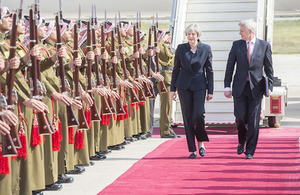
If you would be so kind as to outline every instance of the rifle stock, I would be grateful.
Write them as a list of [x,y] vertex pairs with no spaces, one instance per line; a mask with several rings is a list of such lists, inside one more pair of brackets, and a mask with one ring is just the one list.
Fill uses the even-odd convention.
[[[59,68],[60,77],[61,81],[61,92],[66,94],[68,93],[66,88],[65,81],[65,76],[63,58],[58,56]],[[68,127],[74,126],[78,126],[79,124],[79,123],[71,106],[72,105],[66,105]],[[58,15],[55,16],[56,25],[57,45],[57,52],[62,46],[60,31],[60,21],[58,17]]]
[[[17,154],[17,150],[12,139],[11,135],[9,134],[3,135],[2,133],[2,139],[1,137],[2,145],[2,155],[3,157],[12,156],[16,156]],[[0,120],[4,121],[2,117],[3,112],[2,111],[2,106],[0,102]],[[2,103],[2,98],[6,103],[5,98],[1,93],[1,101]],[[1,88],[1,81],[0,83],[0,90]]]

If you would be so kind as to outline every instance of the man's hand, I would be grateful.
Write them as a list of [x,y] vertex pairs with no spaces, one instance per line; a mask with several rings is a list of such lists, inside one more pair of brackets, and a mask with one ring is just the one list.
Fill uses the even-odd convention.
[[133,58],[139,58],[139,52],[138,51],[133,54]]
[[105,49],[105,52],[101,54],[101,59],[106,60],[108,59],[108,53]]
[[87,92],[83,91],[81,94],[81,97],[84,102],[89,106],[92,106],[93,104],[93,99],[91,97]]
[[101,54],[100,49],[98,47],[94,49],[94,53],[96,56],[100,56]]
[[93,51],[89,51],[86,56],[88,60],[94,60],[95,56],[94,52]]
[[83,106],[80,100],[78,100],[72,99],[72,107],[76,109],[80,109],[79,110],[83,108]]
[[147,55],[151,57],[154,56],[154,52],[151,48],[149,51],[148,49]]
[[207,101],[210,101],[213,97],[213,95],[212,94],[208,94],[206,98]]
[[75,66],[80,67],[82,63],[82,59],[79,57],[78,57],[73,60],[75,61],[73,61]]
[[143,54],[144,52],[144,50],[141,46],[138,51],[139,51],[140,54]]
[[155,47],[152,49],[157,53],[161,52],[160,51],[160,50],[159,46]]
[[118,93],[112,90],[111,92],[111,96],[115,99],[119,99],[120,97]]
[[66,95],[62,94],[63,93],[54,92],[51,94],[54,99],[59,102],[60,102],[65,105],[69,105],[68,106],[72,104],[72,99]]
[[177,93],[173,91],[171,91],[171,97],[173,101],[176,101],[177,95]]
[[8,64],[10,69],[18,69],[20,64],[20,58],[16,56],[15,57],[9,60]]
[[119,53],[124,55],[125,53],[125,49],[123,47],[119,49]]
[[163,81],[164,81],[164,77],[159,73],[152,73],[152,77],[160,81],[160,82]]
[[116,64],[118,63],[118,59],[117,56],[115,56],[111,59],[111,63]]
[[0,132],[2,135],[6,135],[10,134],[10,129],[9,124],[8,126],[5,122],[1,121],[0,122]]
[[7,124],[11,124],[15,126],[18,124],[18,118],[12,111],[8,110],[3,110],[3,114],[2,116],[4,120]]
[[38,112],[43,112],[45,109],[49,114],[49,109],[47,105],[42,102],[38,100],[32,99],[28,99],[24,101],[23,104],[27,107],[32,109]]
[[136,81],[132,81],[131,84],[137,89],[142,89],[142,84]]
[[5,62],[2,55],[0,55],[0,71],[3,71],[5,68]]

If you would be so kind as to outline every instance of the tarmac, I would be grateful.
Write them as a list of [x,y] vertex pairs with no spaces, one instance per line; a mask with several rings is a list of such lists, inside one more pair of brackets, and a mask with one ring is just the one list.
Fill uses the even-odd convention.
[[[103,161],[96,161],[94,166],[86,167],[86,171],[80,175],[72,175],[75,180],[72,184],[63,184],[63,189],[60,191],[44,191],[45,195],[88,195],[94,195],[98,193],[125,172],[135,163],[158,146],[169,139],[153,138],[147,138],[149,139],[133,142],[126,146],[125,150],[115,151],[107,155],[107,159]],[[299,68],[300,55],[273,55],[274,68],[275,72],[275,76],[279,77],[282,81],[284,83],[288,85],[288,103],[285,109],[286,114],[281,121],[281,126],[295,126],[300,127],[300,78],[299,74],[300,66]],[[155,127],[159,127],[159,98],[158,96],[155,105]]]

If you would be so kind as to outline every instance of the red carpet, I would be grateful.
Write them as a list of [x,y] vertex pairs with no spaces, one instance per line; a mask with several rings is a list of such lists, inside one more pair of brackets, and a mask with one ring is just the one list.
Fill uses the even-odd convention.
[[[287,195],[292,194],[300,194],[300,160],[299,145],[300,127],[285,127],[280,129],[262,128],[260,131],[260,136],[256,152],[253,160],[246,160],[243,155],[236,155],[237,137],[235,127],[218,128],[208,127],[210,142],[205,145],[207,152],[205,157],[201,158],[198,153],[197,159],[187,159],[189,154],[185,138],[179,138],[170,140],[162,144],[135,164],[126,172],[110,185],[98,194],[135,194],[139,195],[150,194],[164,194],[168,195],[191,194],[213,194],[217,195],[222,194],[242,194],[246,195],[251,194],[283,194]],[[174,131],[179,134],[184,134],[183,128],[178,128]]]

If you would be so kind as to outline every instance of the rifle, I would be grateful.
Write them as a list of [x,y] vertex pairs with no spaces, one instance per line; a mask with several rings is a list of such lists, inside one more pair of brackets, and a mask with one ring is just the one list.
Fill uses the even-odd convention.
[[[97,87],[100,87],[101,85],[100,73],[99,66],[99,56],[95,55],[94,70],[96,79],[96,83]],[[92,39],[93,49],[96,49],[97,47],[96,40],[96,36],[95,27],[97,24],[96,10],[96,6],[95,5],[94,10],[95,8],[94,13],[95,14],[93,19],[92,20],[93,25],[92,26]],[[102,114],[104,115],[111,114],[112,112],[108,103],[107,97],[103,96],[101,96]],[[103,39],[102,36],[101,39]]]
[[[13,69],[9,69],[9,73],[8,73],[6,82],[7,84],[7,104],[8,104],[7,108],[12,111],[14,110],[13,89],[15,74],[15,70]],[[15,57],[16,47],[16,31],[17,27],[16,20],[16,15],[14,12],[13,16],[12,33],[10,45],[10,53],[8,59],[9,60]],[[15,125],[11,124],[10,125],[10,133],[13,141],[16,148],[21,148],[22,146],[19,138],[18,131]]]
[[[88,63],[87,70],[87,75],[88,81],[87,90],[93,100],[93,105],[89,108],[91,108],[91,120],[94,121],[100,121],[101,119],[97,109],[95,100],[92,93],[92,73],[91,68],[92,64],[92,60],[88,59],[87,60],[87,65]],[[91,51],[91,32],[90,21],[88,21],[87,30],[87,53]]]
[[[46,89],[44,85],[41,81],[41,80],[40,62],[36,57],[37,65],[37,67],[36,65],[38,75],[37,76],[38,81],[38,85],[40,96],[40,98],[41,102],[44,95],[45,93],[46,95]],[[36,0],[34,6],[35,9],[34,14],[37,20],[39,21],[40,19],[40,13],[39,0]],[[54,133],[55,133],[55,129],[53,128],[52,123],[49,116],[49,112],[48,114],[45,110],[44,112],[46,114],[44,114],[51,132],[50,134]],[[38,38],[38,34],[37,25],[35,25],[35,32],[34,36],[35,36],[36,43],[37,45],[39,40]],[[42,133],[44,134],[48,134],[50,133]],[[42,117],[40,116],[38,115],[38,117]]]
[[[147,60],[147,64],[148,74],[147,76],[150,80],[151,78],[151,56],[148,55]],[[152,47],[151,43],[152,39],[151,41],[152,37],[152,32],[153,34],[152,29],[150,25],[149,30],[148,45],[148,52]],[[152,86],[151,89],[150,88],[152,94],[153,95],[148,98],[152,99],[155,99],[155,94],[154,89]]]
[[[103,54],[105,52],[104,33],[104,24],[105,26],[106,24],[106,11],[105,14],[105,21],[103,26],[102,24],[101,29],[101,53]],[[106,62],[105,59],[102,59],[102,72],[104,84],[105,87],[108,87],[107,80],[106,66]],[[110,97],[108,97],[108,104],[111,111],[111,113],[116,113],[115,107],[114,106],[112,102]],[[103,112],[103,109],[102,110]]]
[[[112,62],[112,74],[113,80],[113,89],[117,94],[118,92],[116,76],[116,64]],[[115,38],[116,32],[115,34],[116,27],[115,27],[112,32],[111,35],[111,57],[112,59],[115,55]],[[119,99],[116,99],[116,102],[117,114],[126,114],[126,113],[123,107],[121,100],[121,95]],[[115,25],[116,23],[116,15],[115,17]]]
[[[135,54],[138,50],[137,45],[137,34],[136,27],[135,24],[133,28],[134,34],[134,52]],[[135,75],[135,79],[138,80],[139,76],[138,62],[138,58],[136,58],[134,59]],[[145,97],[143,89],[137,89],[139,97],[139,100],[142,101],[146,101],[146,97]]]
[[[40,84],[40,83],[38,79],[38,73],[39,75],[38,69],[38,65],[39,67],[38,61],[35,56],[30,55],[31,66],[31,70],[32,98],[36,99],[41,101],[42,97],[39,93],[39,89],[42,87],[37,85]],[[50,128],[51,123],[49,124],[48,120],[46,115],[49,114],[45,111],[41,112],[38,112],[37,115],[39,134],[52,134],[53,132],[51,126]],[[33,16],[33,10],[31,9],[29,10],[30,22],[30,50],[37,44],[36,33],[37,35],[36,21],[36,17]]]
[[[79,67],[77,66],[76,65],[73,73],[74,85],[75,90],[74,93],[75,99],[81,99],[80,95],[79,84],[80,86],[79,79]],[[78,110],[78,115],[79,125],[78,127],[80,130],[84,130],[89,129],[89,124],[88,126],[87,122],[83,108]],[[78,56],[78,32],[80,31],[77,27],[77,25],[80,25],[80,12],[79,14],[79,18],[78,23],[74,25],[74,51],[73,56],[75,60]]]
[[[157,33],[158,23],[158,14],[156,14],[156,23],[157,24],[153,25],[154,37],[154,47],[157,47],[158,44],[157,39],[157,35],[158,31]],[[158,55],[160,54],[157,52],[156,52],[155,56],[156,72],[160,72],[159,57]],[[164,83],[164,81],[160,81],[160,87],[161,91],[159,92],[164,93],[168,92],[168,91]]]
[[[124,54],[123,55],[120,51],[121,62],[121,65],[123,70],[124,78],[124,80],[128,80],[128,70],[126,69],[126,65],[125,61]],[[119,49],[120,50],[123,48],[122,39],[121,41],[120,25],[121,25],[120,12],[119,13],[119,22],[117,24],[117,33],[118,37]],[[132,103],[136,103],[140,101],[139,100],[133,88],[129,88],[130,94],[130,98]]]
[[[67,95],[68,95],[68,92],[66,86],[65,78],[65,74],[64,67],[63,58],[58,56],[59,69],[61,84],[61,92]],[[78,126],[79,124],[79,123],[71,106],[72,105],[66,105],[67,117],[68,127],[74,126]],[[57,14],[55,18],[56,22],[56,26],[57,44],[57,52],[62,46],[60,30],[60,22],[59,17]]]
[[[11,136],[11,134],[5,134],[7,135],[2,135],[1,142],[2,140],[2,155],[3,157],[10,156],[16,156],[17,154],[17,150],[14,144],[13,140]],[[5,110],[7,107],[7,103],[6,99],[2,93],[1,94],[0,112],[0,121],[1,119],[4,123],[4,120],[2,116],[3,115],[2,106]],[[0,90],[1,88],[1,81],[0,83]]]
[[[136,22],[137,30],[137,43],[138,51],[141,46],[140,33],[141,23],[139,19],[139,12],[137,12],[137,24]],[[141,75],[145,75],[143,65],[142,53],[141,55],[140,53],[139,57],[138,62],[141,74]],[[146,96],[147,97],[151,97],[152,95],[148,85],[146,82],[143,82],[144,88],[144,92]]]

